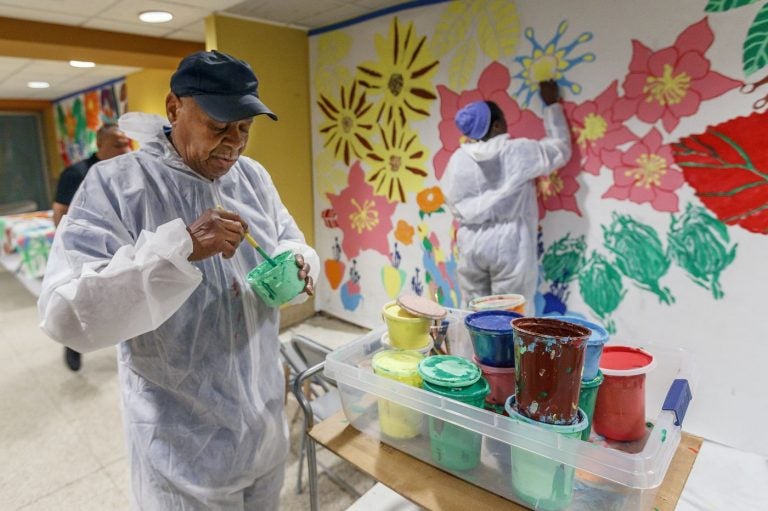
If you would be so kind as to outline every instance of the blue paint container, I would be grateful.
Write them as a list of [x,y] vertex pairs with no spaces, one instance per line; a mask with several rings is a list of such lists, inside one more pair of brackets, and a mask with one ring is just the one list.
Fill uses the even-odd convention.
[[511,321],[524,316],[515,312],[499,310],[491,310],[472,313],[465,318],[465,325],[468,329],[476,357],[481,364],[496,367],[514,367],[514,340]]
[[597,377],[599,369],[599,363],[603,348],[609,338],[609,334],[605,328],[599,324],[576,317],[566,316],[545,316],[548,318],[569,322],[589,329],[593,332],[587,342],[584,366],[582,377],[582,381],[592,381]]

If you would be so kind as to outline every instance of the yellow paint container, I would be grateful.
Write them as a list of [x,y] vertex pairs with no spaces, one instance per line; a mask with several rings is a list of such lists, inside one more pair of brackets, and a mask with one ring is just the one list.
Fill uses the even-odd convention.
[[[418,372],[418,365],[424,357],[421,353],[415,351],[399,350],[387,350],[375,354],[372,359],[372,366],[375,374],[386,378],[395,380],[407,385],[420,388],[422,384],[422,379]],[[423,417],[421,413],[405,406],[383,399],[378,399],[379,420],[381,432],[392,438],[407,439],[417,436],[422,431],[422,421]]]
[[430,342],[429,331],[431,323],[431,319],[413,315],[398,305],[396,301],[392,301],[385,304],[382,309],[382,314],[388,330],[390,345],[394,348],[406,350],[417,350],[423,348]]

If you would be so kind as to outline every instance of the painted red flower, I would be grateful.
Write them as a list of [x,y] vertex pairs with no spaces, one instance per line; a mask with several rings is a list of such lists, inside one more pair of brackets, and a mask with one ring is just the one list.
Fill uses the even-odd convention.
[[613,170],[614,184],[603,194],[603,198],[612,198],[620,200],[629,200],[638,204],[649,203],[656,211],[669,212],[679,211],[679,201],[675,191],[684,183],[683,173],[676,167],[671,147],[662,143],[661,133],[654,127],[646,136],[640,139],[625,152],[612,152],[608,157],[607,166]]
[[616,147],[633,140],[637,138],[614,113],[614,107],[618,98],[617,83],[615,80],[601,93],[595,99],[586,101],[578,105],[568,102],[564,103],[565,110],[573,136],[573,143],[581,152],[583,170],[597,176],[604,164],[602,155],[604,151],[613,151]]
[[633,55],[629,68],[629,72],[623,84],[625,96],[617,101],[615,112],[618,119],[625,120],[635,115],[644,122],[652,124],[661,119],[664,128],[668,133],[675,129],[681,118],[691,116],[697,112],[702,101],[714,98],[738,86],[742,83],[710,70],[710,61],[704,55],[712,44],[714,37],[706,18],[686,28],[677,38],[674,45],[654,52],[637,40],[633,40]]
[[342,249],[347,258],[351,259],[357,256],[361,250],[372,249],[386,256],[390,255],[387,236],[392,230],[392,216],[396,207],[397,203],[390,203],[386,197],[374,195],[372,187],[366,182],[364,172],[358,161],[350,168],[348,186],[337,195],[330,193],[326,194],[332,205],[337,215],[338,226],[344,233]]
[[456,126],[454,120],[455,116],[459,109],[470,103],[483,100],[496,102],[505,114],[510,135],[515,137],[524,136],[530,138],[537,138],[543,135],[543,129],[539,120],[533,113],[527,110],[523,111],[507,92],[511,82],[509,70],[499,62],[493,62],[483,70],[478,80],[476,89],[457,93],[442,85],[438,85],[437,89],[440,100],[440,108],[441,120],[438,127],[442,146],[433,159],[436,179],[441,180],[450,156],[459,148],[463,136]]

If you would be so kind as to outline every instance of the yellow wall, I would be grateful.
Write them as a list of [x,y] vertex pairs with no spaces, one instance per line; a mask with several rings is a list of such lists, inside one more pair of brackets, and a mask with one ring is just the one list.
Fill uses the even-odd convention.
[[264,115],[257,117],[251,130],[250,138],[245,154],[260,162],[269,171],[284,203],[305,235],[310,246],[314,244],[313,203],[310,123],[308,35],[305,31],[222,16],[214,15],[206,19],[206,46],[208,50],[215,49],[231,54],[249,63],[259,78],[259,96],[280,119],[276,123]]
[[165,99],[170,89],[170,78],[174,71],[170,69],[145,69],[126,76],[126,85],[128,93],[128,111],[137,112],[152,113],[166,117],[165,104]]

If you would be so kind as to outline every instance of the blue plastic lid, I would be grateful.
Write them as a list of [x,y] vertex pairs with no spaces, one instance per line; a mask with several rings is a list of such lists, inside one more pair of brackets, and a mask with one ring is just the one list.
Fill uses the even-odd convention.
[[605,344],[609,338],[609,334],[605,328],[601,325],[578,317],[568,316],[545,316],[546,318],[559,320],[568,322],[591,329],[592,333],[588,340],[588,344]]
[[523,317],[521,314],[509,311],[497,310],[491,310],[472,313],[465,318],[465,324],[468,329],[479,330],[492,333],[512,333],[512,328],[511,321],[515,319]]

